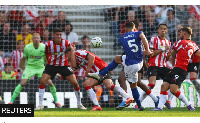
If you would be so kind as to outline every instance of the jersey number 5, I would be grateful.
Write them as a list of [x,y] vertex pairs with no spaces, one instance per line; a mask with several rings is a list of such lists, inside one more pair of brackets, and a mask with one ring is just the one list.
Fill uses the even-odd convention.
[[128,44],[131,49],[131,47],[135,47],[135,49],[130,50],[133,52],[137,52],[138,51],[138,47],[135,43],[134,45],[135,41],[135,39],[131,40],[130,41],[129,39]]

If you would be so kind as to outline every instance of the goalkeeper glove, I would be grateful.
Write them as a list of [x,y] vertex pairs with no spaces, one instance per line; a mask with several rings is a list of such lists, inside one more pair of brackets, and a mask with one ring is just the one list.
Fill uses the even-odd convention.
[[11,78],[17,76],[20,71],[20,69],[18,69],[15,73],[11,75]]

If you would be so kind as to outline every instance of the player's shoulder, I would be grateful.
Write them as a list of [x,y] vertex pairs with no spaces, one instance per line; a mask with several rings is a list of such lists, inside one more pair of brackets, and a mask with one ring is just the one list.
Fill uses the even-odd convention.
[[24,47],[29,48],[33,47],[33,43],[30,43],[28,44]]

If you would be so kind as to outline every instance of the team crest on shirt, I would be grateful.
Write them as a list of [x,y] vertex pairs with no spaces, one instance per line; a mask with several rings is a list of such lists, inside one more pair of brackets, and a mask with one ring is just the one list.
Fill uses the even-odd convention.
[[63,46],[61,46],[61,49],[64,50],[66,48]]

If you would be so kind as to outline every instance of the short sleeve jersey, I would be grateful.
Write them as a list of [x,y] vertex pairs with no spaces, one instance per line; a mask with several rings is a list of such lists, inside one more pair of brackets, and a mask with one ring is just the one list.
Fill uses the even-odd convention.
[[193,53],[194,53],[199,50],[199,48],[195,46],[191,40],[180,40],[176,42],[175,42],[173,46],[173,48],[176,52],[177,50],[175,65],[173,66],[178,67],[184,69],[186,72],[187,70],[187,66],[188,68],[189,61]]
[[31,43],[27,45],[26,46],[24,49],[24,51],[23,56],[27,58],[26,64],[26,68],[27,66],[32,68],[35,69],[40,69],[44,67],[45,59],[45,45],[41,43],[40,43],[38,48],[36,49],[33,45],[33,43]]
[[143,59],[143,46],[141,40],[139,36],[142,32],[143,31],[138,31],[136,32],[128,32],[123,35],[120,39],[120,42],[125,52],[126,56],[125,63],[127,66],[130,65],[140,63]]

